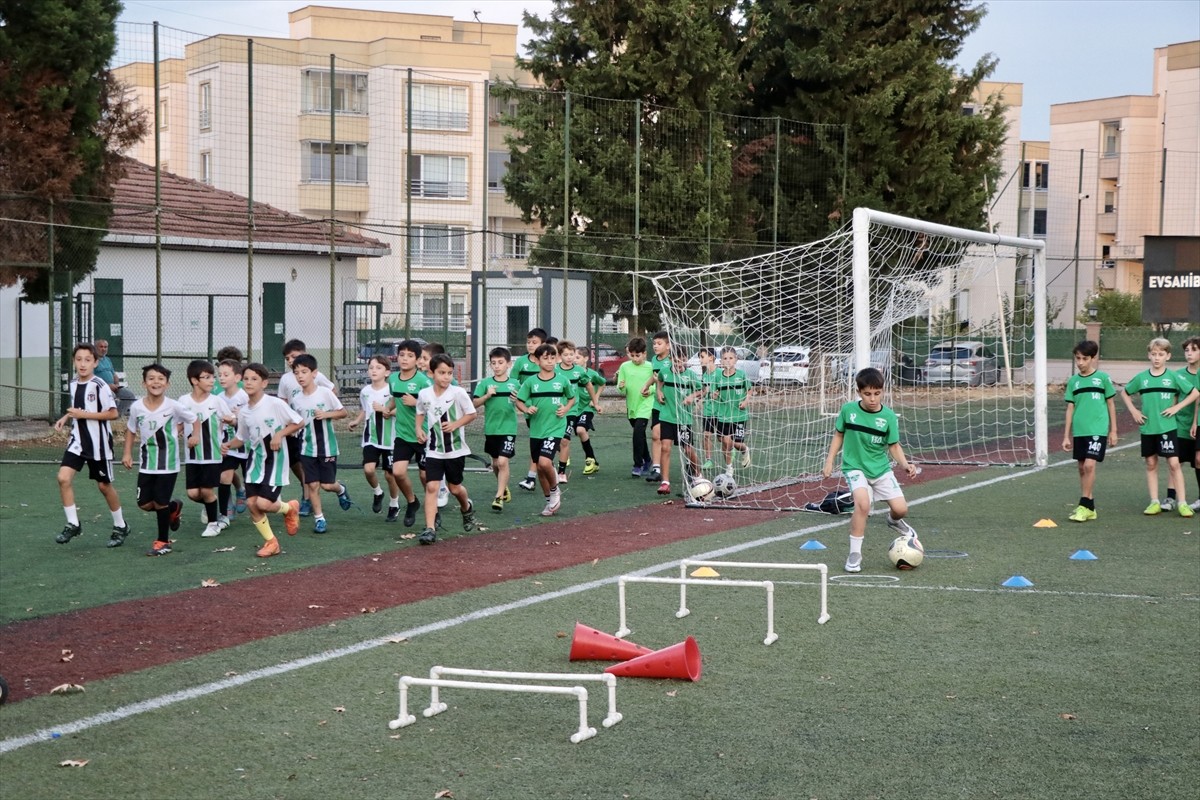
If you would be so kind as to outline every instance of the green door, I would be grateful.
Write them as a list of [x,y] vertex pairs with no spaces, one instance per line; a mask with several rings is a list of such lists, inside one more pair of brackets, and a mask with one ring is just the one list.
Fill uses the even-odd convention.
[[[123,279],[102,279],[98,278],[94,280],[93,339],[107,339],[109,346],[109,356],[116,371],[124,371],[123,360],[124,353],[123,342]],[[86,329],[80,328],[81,335]]]
[[285,366],[282,351],[285,338],[286,287],[284,283],[264,283],[262,297],[262,363],[273,371],[282,371]]
[[526,334],[530,329],[529,308],[525,306],[506,306],[506,340],[514,356],[525,353]]

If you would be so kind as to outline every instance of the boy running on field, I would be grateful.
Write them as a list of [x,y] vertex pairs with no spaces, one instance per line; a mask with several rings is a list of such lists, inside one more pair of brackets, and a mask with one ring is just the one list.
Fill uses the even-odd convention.
[[156,513],[157,537],[146,556],[168,555],[172,550],[168,531],[179,530],[182,503],[172,497],[181,463],[181,450],[178,436],[180,427],[192,426],[192,433],[186,444],[190,447],[201,445],[201,431],[196,414],[184,405],[165,396],[170,381],[170,371],[158,363],[143,367],[143,385],[147,393],[145,397],[134,401],[130,409],[122,462],[126,469],[133,469],[132,444],[135,439],[139,441],[137,500],[140,509]]
[[316,385],[317,361],[311,354],[296,355],[291,368],[302,391],[291,398],[291,406],[306,422],[300,433],[300,462],[314,517],[314,532],[320,534],[327,532],[327,522],[322,509],[321,490],[336,494],[341,510],[348,510],[353,504],[346,488],[337,478],[337,458],[339,451],[333,421],[347,416],[347,412],[332,390]]
[[591,440],[591,432],[595,431],[594,416],[603,412],[599,397],[599,393],[607,383],[603,375],[589,365],[589,351],[576,349],[576,362],[585,372],[585,383],[580,384],[581,390],[577,395],[577,404],[573,411],[577,412],[574,431],[579,440],[585,455],[583,475],[592,475],[599,471],[600,466],[596,458]]
[[511,352],[506,348],[497,346],[489,354],[489,365],[493,374],[478,383],[474,393],[473,404],[476,409],[483,408],[484,414],[485,451],[492,460],[492,470],[497,479],[496,495],[491,506],[493,511],[503,511],[504,503],[511,502],[511,492],[508,487],[511,459],[515,457],[518,426],[514,404],[516,394],[520,386],[512,372]]
[[630,360],[622,363],[617,370],[617,390],[625,396],[628,417],[632,432],[633,467],[630,475],[634,478],[641,478],[651,470],[650,452],[646,442],[646,431],[652,416],[653,401],[647,382],[653,380],[653,370],[646,360],[646,343],[642,337],[634,337],[628,342],[627,351]]
[[[528,331],[526,341],[527,352],[513,360],[512,372],[519,385],[540,372],[540,364],[534,356],[535,351],[550,338],[548,333],[540,327],[535,327]],[[521,488],[531,492],[538,482],[537,459],[530,460],[526,478],[518,483]],[[526,419],[527,429],[530,421]]]
[[1086,340],[1076,345],[1073,352],[1077,373],[1068,380],[1064,394],[1066,405],[1066,418],[1062,446],[1065,451],[1073,451],[1073,457],[1078,462],[1081,490],[1079,504],[1069,517],[1070,521],[1081,522],[1097,519],[1093,489],[1097,464],[1104,460],[1107,446],[1115,446],[1118,441],[1114,400],[1115,392],[1111,379],[1106,373],[1098,371],[1099,349],[1097,342]]
[[466,457],[471,451],[467,444],[465,426],[475,419],[475,407],[466,389],[453,384],[454,362],[449,356],[442,353],[431,356],[430,365],[433,372],[433,385],[422,389],[418,396],[415,419],[415,429],[419,442],[424,445],[426,458],[425,511],[426,526],[417,539],[421,545],[436,543],[437,508],[436,503],[440,484],[445,481],[449,493],[459,501],[464,531],[469,532],[475,528],[475,512],[467,491],[462,484]]
[[230,410],[223,398],[212,394],[216,371],[212,364],[203,360],[194,360],[187,366],[187,377],[193,390],[179,398],[179,403],[196,417],[196,423],[185,426],[184,432],[189,442],[185,472],[185,485],[188,498],[204,506],[206,526],[201,535],[205,537],[215,537],[228,527],[229,521],[225,513],[227,507],[219,507],[217,489],[221,485],[223,456],[220,448],[222,441],[222,420],[230,416]]
[[393,473],[400,491],[407,503],[403,519],[404,527],[411,527],[415,524],[416,514],[421,505],[408,474],[409,462],[415,462],[418,467],[418,476],[424,493],[425,477],[424,449],[416,434],[415,423],[416,403],[420,390],[432,385],[431,379],[417,367],[421,354],[421,346],[417,341],[409,339],[398,345],[397,362],[398,369],[389,376],[390,396],[387,410],[395,419],[395,439],[393,449]]
[[[558,483],[567,484],[569,477],[568,470],[570,466],[570,445],[572,436],[578,424],[581,411],[585,408],[591,409],[595,391],[591,386],[591,380],[587,368],[578,361],[581,351],[577,350],[573,342],[565,340],[558,343],[559,363],[557,369],[559,375],[571,383],[575,392],[576,402],[567,418],[567,424],[560,446],[558,465]],[[585,452],[590,452],[590,445],[584,445]]]
[[900,444],[898,420],[893,411],[882,404],[884,379],[879,369],[867,368],[857,373],[855,379],[860,399],[845,404],[839,413],[834,434],[822,472],[823,477],[830,478],[837,455],[842,454],[842,470],[854,498],[854,508],[851,520],[850,552],[843,569],[849,573],[861,572],[862,546],[871,504],[875,500],[883,500],[890,506],[886,524],[899,535],[915,537],[916,533],[904,519],[907,514],[907,502],[892,470],[892,459],[911,477],[916,476],[916,467],[907,460]]
[[[296,380],[292,367],[296,357],[306,353],[306,344],[298,339],[292,339],[285,343],[281,350],[287,367],[279,379],[276,395],[290,405],[293,398],[300,393],[301,388]],[[300,460],[300,439],[298,435],[287,440],[288,456],[292,471],[301,484],[302,493],[299,515],[305,517],[310,516],[312,512],[312,501],[307,495],[307,487]],[[314,379],[317,386],[328,389],[337,395],[335,384],[318,371]]]
[[717,434],[721,437],[723,456],[726,474],[733,474],[732,451],[737,450],[741,452],[741,466],[746,469],[751,463],[750,451],[746,442],[749,413],[746,409],[752,386],[745,373],[737,367],[737,351],[732,347],[724,347],[721,353],[721,367],[714,375],[710,385],[711,396],[716,403]]
[[[246,511],[246,497],[243,478],[246,465],[247,453],[243,447],[223,453],[222,469],[218,491],[218,510],[226,515],[226,525],[230,523],[232,513]],[[243,366],[241,360],[229,358],[221,361],[217,367],[217,380],[222,392],[220,396],[227,406],[229,414],[223,418],[222,443],[226,443],[236,438],[238,414],[249,400],[241,384]],[[233,491],[237,486],[236,499]]]
[[672,448],[677,444],[682,451],[685,485],[690,485],[691,479],[700,474],[700,463],[692,443],[693,404],[704,392],[702,378],[686,366],[687,355],[681,346],[675,346],[671,355],[672,370],[656,372],[657,384],[655,391],[661,406],[660,412],[662,481],[657,491],[659,495],[670,495],[670,464]]
[[518,411],[526,415],[530,425],[530,455],[536,459],[538,478],[547,501],[541,516],[553,516],[561,508],[561,497],[554,465],[554,458],[566,427],[566,418],[575,402],[575,395],[573,386],[558,375],[556,367],[557,353],[555,346],[544,343],[535,350],[534,355],[540,366],[539,373],[523,383],[518,391],[516,406]]
[[[418,362],[418,369],[427,375],[432,382],[434,376],[431,365],[431,361],[434,356],[446,353],[445,347],[441,344],[436,342],[429,342],[422,346],[421,356]],[[446,481],[444,479],[440,482],[436,500],[436,504],[439,509],[448,505],[450,494]],[[458,385],[457,380],[452,379],[452,385]]]
[[383,492],[377,476],[377,466],[381,466],[388,486],[390,500],[386,522],[395,522],[399,516],[399,488],[392,471],[392,458],[395,435],[394,419],[388,412],[388,402],[391,396],[388,382],[391,366],[386,356],[376,355],[368,361],[367,372],[370,382],[360,390],[360,412],[347,426],[352,432],[359,424],[365,422],[362,439],[362,460],[364,475],[373,492],[372,511],[377,514],[382,510]]

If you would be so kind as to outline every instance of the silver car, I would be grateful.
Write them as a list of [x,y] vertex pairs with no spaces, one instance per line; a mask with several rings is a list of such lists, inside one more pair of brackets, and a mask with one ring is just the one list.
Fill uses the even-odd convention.
[[925,380],[929,383],[963,383],[971,386],[992,385],[999,382],[999,367],[996,355],[981,341],[945,341],[934,346],[931,350],[925,365],[924,372]]

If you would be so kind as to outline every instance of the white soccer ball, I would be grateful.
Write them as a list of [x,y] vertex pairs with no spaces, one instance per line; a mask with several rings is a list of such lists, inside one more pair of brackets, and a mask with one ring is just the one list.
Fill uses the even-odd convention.
[[737,484],[732,475],[727,473],[723,473],[715,477],[713,484],[716,495],[721,498],[729,498],[734,494],[737,488]]
[[898,570],[909,570],[918,567],[923,561],[925,554],[924,547],[916,536],[901,536],[896,538],[889,547],[888,552],[889,559]]
[[691,485],[689,490],[692,498],[702,502],[710,500],[714,493],[714,487],[712,483],[706,479],[702,478],[697,478]]

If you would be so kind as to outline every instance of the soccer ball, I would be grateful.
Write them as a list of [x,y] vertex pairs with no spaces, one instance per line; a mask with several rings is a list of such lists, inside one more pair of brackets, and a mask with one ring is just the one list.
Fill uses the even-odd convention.
[[736,482],[732,476],[727,473],[722,473],[714,479],[713,484],[716,495],[721,498],[729,498],[734,494],[737,488]]
[[925,553],[922,543],[914,536],[902,536],[896,538],[889,547],[888,552],[889,559],[898,570],[909,570],[918,567],[923,561]]
[[697,478],[691,485],[689,490],[692,498],[702,502],[710,500],[714,493],[714,487],[711,482],[703,478]]

